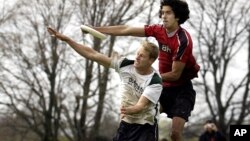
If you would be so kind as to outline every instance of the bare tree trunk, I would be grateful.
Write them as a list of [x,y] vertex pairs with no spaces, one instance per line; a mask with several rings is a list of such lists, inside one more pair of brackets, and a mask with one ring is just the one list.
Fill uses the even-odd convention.
[[[126,1],[122,1],[118,4],[113,1],[99,1],[95,0],[91,2],[89,1],[80,1],[78,5],[80,10],[80,14],[78,14],[83,16],[78,17],[83,24],[87,24],[95,26],[102,25],[116,25],[123,24],[131,20],[144,10],[148,5],[146,5],[146,0],[141,2],[143,3],[138,6],[133,5],[135,2],[130,0]],[[93,118],[93,124],[90,128],[90,131],[88,139],[93,141],[97,139],[101,134],[100,128],[102,120],[104,108],[105,102],[106,104],[105,98],[108,91],[107,87],[107,83],[109,79],[110,74],[108,68],[104,68],[101,66],[97,66],[97,70],[95,75],[97,79],[98,83],[95,91],[98,91],[92,94],[98,96],[96,107],[96,111]],[[104,49],[106,54],[110,56],[113,51],[113,47],[116,40],[116,37],[111,37],[108,42],[103,45],[101,41],[94,38],[93,43],[93,48],[98,51],[102,52]],[[82,107],[89,107],[88,103]],[[132,10],[133,7],[137,10]],[[95,73],[93,72],[86,72],[87,73]],[[129,11],[133,11],[130,14]],[[87,116],[86,115],[81,116]],[[86,82],[89,83],[91,82]]]
[[[198,52],[201,59],[201,77],[202,81],[198,88],[200,88],[201,92],[205,94],[204,100],[206,101],[210,111],[207,117],[214,120],[222,132],[227,135],[230,124],[240,124],[244,122],[249,114],[246,110],[247,104],[247,97],[249,97],[249,60],[248,60],[247,64],[241,63],[247,65],[248,69],[241,75],[237,74],[237,81],[231,80],[232,76],[231,70],[233,65],[239,65],[237,64],[232,64],[239,52],[245,49],[246,45],[244,35],[248,32],[246,31],[249,21],[249,3],[247,0],[245,4],[231,0],[219,1],[214,0],[208,1],[195,0],[193,4],[194,6],[194,13],[197,13],[190,24],[197,33],[199,51]],[[237,17],[231,13],[237,13]],[[236,11],[231,12],[232,8]],[[194,24],[199,23],[201,24]]]
[[[0,104],[8,109],[2,113],[9,116],[16,115],[12,123],[12,127],[18,129],[20,133],[35,134],[36,140],[47,141],[58,141],[60,132],[70,141],[84,141],[89,140],[93,141],[104,134],[99,130],[103,123],[102,118],[116,116],[109,113],[109,111],[112,107],[108,110],[106,105],[112,105],[112,99],[106,100],[111,88],[107,85],[110,78],[110,73],[108,68],[104,68],[73,53],[73,51],[64,44],[50,36],[46,30],[46,26],[51,26],[59,31],[68,32],[68,27],[77,26],[81,24],[87,24],[95,26],[100,25],[111,25],[124,24],[136,18],[150,7],[150,3],[146,0],[138,2],[133,0],[119,1],[102,0],[85,1],[65,0],[60,1],[46,0],[42,1],[36,0],[35,1],[21,0],[14,11],[9,13],[6,17],[0,18],[0,25],[1,27],[0,38],[1,51],[0,56],[0,93],[3,93],[4,99],[0,99]],[[111,37],[105,40],[101,41],[92,37],[88,38],[84,35],[83,41],[87,42],[96,50],[108,55],[112,53],[117,37]],[[70,32],[77,40],[81,40],[78,34],[81,30],[75,30],[72,28]],[[28,138],[23,134],[23,140]],[[10,20],[13,15],[14,19]],[[111,139],[110,135],[106,135]],[[21,122],[14,122],[16,120]],[[73,22],[70,21],[74,18]],[[6,22],[9,22],[7,26]]]
[[[53,7],[55,12],[60,15],[54,15],[50,12],[50,8],[54,5],[49,1],[27,1],[23,0],[19,2],[18,7],[15,11],[17,17],[8,23],[11,27],[11,31],[6,30],[5,35],[0,38],[4,40],[8,38],[8,42],[4,43],[6,47],[4,51],[6,53],[0,63],[4,72],[0,74],[5,78],[1,83],[0,89],[9,100],[5,101],[0,101],[1,104],[7,107],[6,114],[10,113],[16,115],[17,119],[21,121],[16,124],[16,122],[10,123],[17,131],[21,133],[25,131],[29,134],[34,133],[39,137],[41,141],[57,141],[58,139],[61,119],[62,103],[64,96],[57,79],[61,77],[60,72],[62,66],[59,61],[59,57],[63,55],[65,50],[58,48],[58,44],[56,40],[49,37],[45,28],[49,25],[54,25],[58,29],[62,28],[64,22],[69,20],[71,16],[62,16],[64,12],[70,15],[71,12],[65,8],[65,0],[58,3],[61,6],[57,8]],[[13,63],[12,67],[5,62],[3,60]],[[48,42],[52,43],[49,46]],[[52,24],[49,22],[56,22]]]

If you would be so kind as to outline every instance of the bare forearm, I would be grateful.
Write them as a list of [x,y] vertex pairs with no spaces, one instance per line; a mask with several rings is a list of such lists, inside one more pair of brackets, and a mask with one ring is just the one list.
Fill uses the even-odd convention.
[[120,36],[136,36],[143,37],[145,36],[144,29],[143,27],[132,27],[125,25],[119,25],[115,26],[109,26],[99,27],[95,27],[93,28],[103,33],[111,35]]
[[106,34],[120,36],[125,35],[125,31],[127,27],[128,26],[122,25],[118,26],[110,26],[98,27],[94,27],[94,29]]
[[47,29],[50,34],[54,37],[66,42],[68,44],[79,54],[86,58],[87,59],[91,59],[89,60],[95,61],[100,64],[106,67],[109,67],[111,62],[111,58],[105,55],[98,52],[91,48],[84,45],[78,43],[73,40],[67,36],[64,35],[58,32],[52,28],[50,27],[47,28]]
[[165,81],[177,81],[178,80],[180,76],[179,75],[172,72],[169,72],[161,74],[162,80]]
[[150,102],[145,96],[141,96],[139,100],[135,105],[126,107],[122,106],[121,109],[121,113],[124,114],[133,114],[138,113],[146,109]]
[[126,110],[127,111],[126,114],[135,114],[140,112],[144,110],[145,108],[145,106],[141,105],[135,105],[133,106],[127,107]]
[[161,73],[162,80],[165,81],[177,81],[181,76],[185,66],[185,63],[183,63],[180,61],[174,61],[172,65],[172,70],[168,72],[164,73]]
[[146,106],[140,105],[133,105],[135,106],[123,107],[121,109],[121,113],[124,114],[128,115],[135,114],[136,114],[142,111],[146,108]]
[[86,46],[78,43],[69,38],[66,38],[68,39],[64,41],[68,43],[67,44],[71,46],[76,52],[87,59],[93,60],[94,59],[90,56],[96,52],[93,50],[93,49]]

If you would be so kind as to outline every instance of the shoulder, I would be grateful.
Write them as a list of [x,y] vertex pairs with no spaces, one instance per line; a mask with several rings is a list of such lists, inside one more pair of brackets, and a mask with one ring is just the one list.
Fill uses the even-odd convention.
[[187,31],[183,28],[181,26],[177,33],[177,36],[180,44],[183,45],[192,45],[192,40],[190,34],[189,35],[188,31]]
[[120,66],[120,68],[130,65],[134,64],[134,60],[130,60],[126,58],[124,58],[121,63]]
[[165,30],[162,24],[152,24],[150,25],[145,25],[144,27],[146,31],[148,30],[152,30],[156,31]]
[[181,27],[180,28],[177,33],[177,35],[181,38],[188,40],[192,39],[191,38],[191,36],[189,32],[185,29]]
[[162,84],[162,80],[159,74],[155,72],[152,77],[151,81],[150,81],[149,85],[158,84]]
[[148,36],[152,36],[157,38],[160,37],[164,36],[166,34],[165,31],[166,33],[165,29],[162,24],[153,24],[151,25],[145,25],[144,29],[145,31],[145,35]]
[[122,58],[114,58],[112,59],[110,67],[113,68],[118,72],[122,69],[120,68],[123,68],[127,66],[133,65],[134,61],[135,60],[130,60],[124,57],[120,57]]

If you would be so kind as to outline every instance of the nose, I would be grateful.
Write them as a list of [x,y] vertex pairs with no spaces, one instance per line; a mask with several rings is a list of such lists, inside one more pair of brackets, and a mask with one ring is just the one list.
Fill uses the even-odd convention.
[[140,55],[136,55],[136,58],[134,58],[138,61],[140,59]]
[[139,58],[138,54],[135,59],[138,60]]
[[161,18],[166,18],[166,14],[167,16],[166,12],[162,12],[161,16],[163,17]]

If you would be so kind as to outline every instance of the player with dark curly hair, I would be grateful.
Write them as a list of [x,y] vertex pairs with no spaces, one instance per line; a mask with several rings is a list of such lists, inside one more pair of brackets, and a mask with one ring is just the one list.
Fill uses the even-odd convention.
[[193,49],[193,45],[191,37],[189,33],[183,28],[181,26],[189,17],[189,13],[190,13],[188,5],[184,0],[161,0],[159,15],[162,20],[163,24],[158,24],[146,25],[143,27],[135,27],[124,25],[100,27],[94,27],[94,29],[106,34],[120,36],[127,36],[150,37],[154,37],[157,41],[159,45],[159,54],[158,58],[159,62],[159,69],[163,82],[163,90],[160,99],[161,108],[161,112],[166,113],[169,118],[172,118],[172,124],[171,137],[172,141],[182,141],[182,134],[185,122],[187,122],[195,103],[196,93],[194,89],[191,80],[196,77],[200,68],[196,61],[192,51]]

